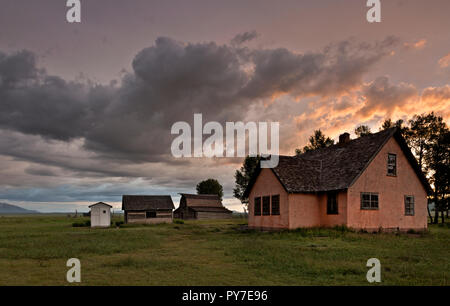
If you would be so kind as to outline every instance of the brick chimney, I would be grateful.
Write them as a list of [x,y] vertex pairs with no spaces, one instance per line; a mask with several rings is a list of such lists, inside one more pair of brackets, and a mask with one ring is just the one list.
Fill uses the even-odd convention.
[[339,137],[339,144],[344,144],[349,142],[350,140],[350,134],[346,132],[342,134]]

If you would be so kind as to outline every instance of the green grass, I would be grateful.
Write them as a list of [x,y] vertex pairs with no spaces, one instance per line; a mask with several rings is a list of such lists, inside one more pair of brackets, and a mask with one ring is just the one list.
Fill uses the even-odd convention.
[[242,219],[199,221],[187,221],[183,223],[140,226],[126,226],[121,228],[93,229],[86,227],[72,227],[73,222],[83,222],[88,219],[46,215],[42,216],[10,216],[0,217],[0,285],[68,285],[65,279],[67,270],[66,261],[73,257],[81,260],[82,285],[329,285],[370,285],[366,280],[366,261],[373,257],[380,259],[382,267],[382,285],[450,285],[450,226],[432,226],[426,234],[372,234],[351,232],[344,228],[326,229],[320,228],[278,232],[261,232],[242,229],[246,222]]

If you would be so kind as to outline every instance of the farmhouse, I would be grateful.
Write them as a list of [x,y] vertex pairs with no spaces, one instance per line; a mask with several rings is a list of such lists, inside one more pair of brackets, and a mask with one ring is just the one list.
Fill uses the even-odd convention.
[[122,208],[124,211],[124,215],[125,223],[143,223],[154,224],[159,223],[172,222],[173,218],[172,212],[174,208],[174,205],[172,199],[169,195],[160,196],[146,195],[123,195],[122,202]]
[[91,227],[109,227],[111,223],[111,210],[112,206],[108,204],[101,202],[99,202],[89,206],[90,210],[91,209],[90,213],[91,221]]
[[351,228],[371,231],[380,230],[423,230],[427,228],[427,194],[431,192],[431,188],[399,131],[394,128],[351,140],[348,132],[339,136],[339,143],[329,147],[310,151],[295,157],[281,156],[277,168],[265,169],[258,167],[245,192],[249,199],[249,227],[257,228],[290,229],[307,227],[346,225]]
[[220,197],[217,195],[207,195],[185,194],[181,194],[180,205],[174,212],[175,218],[186,219],[222,219],[231,217],[232,212],[223,206]]

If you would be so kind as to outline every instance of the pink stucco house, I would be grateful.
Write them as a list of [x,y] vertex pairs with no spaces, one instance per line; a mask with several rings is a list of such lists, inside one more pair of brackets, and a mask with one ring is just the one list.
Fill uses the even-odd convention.
[[258,169],[249,184],[245,194],[249,197],[249,214],[248,223],[250,228],[283,229],[293,229],[303,227],[312,227],[344,225],[351,228],[371,231],[380,230],[423,230],[427,228],[427,194],[432,190],[398,129],[393,128],[352,140],[347,132],[339,137],[339,143],[329,147],[315,150],[294,157],[280,156],[279,165],[272,169]]

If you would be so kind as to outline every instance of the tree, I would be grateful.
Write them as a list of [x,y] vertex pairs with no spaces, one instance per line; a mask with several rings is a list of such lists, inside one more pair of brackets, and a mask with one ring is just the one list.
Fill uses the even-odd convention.
[[404,121],[401,119],[398,120],[394,122],[389,118],[385,120],[380,128],[380,131],[395,127],[397,127],[404,136],[407,134],[408,128],[408,127],[404,125]]
[[406,135],[407,141],[413,152],[416,156],[418,160],[419,166],[421,167],[422,171],[426,172],[426,165],[424,165],[424,157],[427,148],[431,148],[431,143],[437,128],[441,124],[439,118],[435,116],[433,112],[429,114],[415,115],[409,122],[410,127]]
[[207,179],[197,184],[196,189],[197,190],[197,194],[217,194],[222,200],[223,194],[223,188],[221,184],[215,179]]
[[450,131],[441,117],[437,117],[431,126],[432,126],[434,132],[431,136],[431,138],[425,146],[424,160],[429,174],[430,181],[434,188],[435,215],[434,219],[434,223],[437,224],[439,219],[439,212],[441,212],[442,222],[443,224],[445,221],[444,213],[448,208],[448,197],[450,194],[449,180],[450,166]]
[[253,157],[247,156],[245,159],[243,164],[240,170],[236,170],[235,175],[235,187],[233,191],[235,198],[239,199],[244,206],[247,211],[248,199],[244,195],[246,189],[250,181],[250,180],[258,166],[260,158],[259,156]]
[[299,155],[306,152],[320,148],[328,147],[329,146],[334,144],[334,140],[331,139],[323,134],[321,130],[320,129],[314,131],[314,135],[310,136],[309,141],[309,145],[303,147],[303,151],[299,149],[295,149],[296,155]]
[[354,132],[355,132],[356,136],[359,137],[366,136],[372,134],[371,131],[370,127],[366,125],[361,125],[357,127]]

